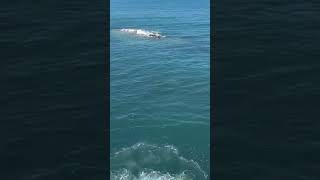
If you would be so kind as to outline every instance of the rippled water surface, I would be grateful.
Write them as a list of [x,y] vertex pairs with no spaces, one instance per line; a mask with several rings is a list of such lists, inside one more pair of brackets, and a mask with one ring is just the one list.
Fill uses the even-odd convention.
[[[137,1],[129,0],[111,0],[111,7],[111,93],[111,167],[112,179],[123,177],[130,179],[205,179],[209,177],[209,154],[210,146],[209,137],[210,133],[209,129],[210,123],[209,114],[209,73],[210,69],[209,38],[209,1],[205,0],[195,1],[185,1],[157,0],[151,1],[141,0]],[[139,35],[121,32],[121,28],[138,29],[144,31]],[[144,32],[153,32],[158,32],[164,37],[156,38],[143,36]]]
[[307,180],[319,179],[319,151],[320,147],[319,114],[320,65],[319,61],[320,23],[320,2],[315,0],[308,1],[296,0],[292,1],[264,0],[259,1],[249,0],[242,1],[230,0],[216,1],[215,22],[216,37],[214,42],[216,46],[214,54],[215,60],[213,70],[215,87],[213,88],[215,109],[214,118],[214,140],[216,148],[214,154],[214,174],[217,179],[303,179]]
[[0,158],[1,180],[36,180],[65,179],[69,180],[90,179],[100,179],[105,178],[107,169],[106,162],[106,149],[104,143],[107,139],[104,132],[106,123],[104,94],[106,93],[105,83],[106,51],[106,33],[104,29],[106,20],[106,1],[71,1],[57,0],[55,1],[39,1],[35,3],[11,1],[5,1],[1,2],[0,17],[1,74],[0,103],[1,108],[0,123],[1,130],[0,141]]

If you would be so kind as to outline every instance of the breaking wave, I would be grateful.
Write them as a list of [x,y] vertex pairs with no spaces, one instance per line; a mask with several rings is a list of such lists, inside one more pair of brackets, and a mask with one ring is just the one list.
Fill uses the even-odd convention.
[[153,38],[161,38],[166,37],[162,35],[158,32],[154,31],[149,31],[141,29],[129,29],[123,28],[125,29],[120,29],[121,32],[125,32],[134,34],[140,36],[148,37]]
[[124,148],[117,152],[112,155],[110,159],[111,161],[111,180],[207,180],[207,175],[201,168],[197,162],[193,160],[189,160],[179,155],[178,149],[171,145],[159,146],[150,144],[142,143],[138,143],[130,147]]

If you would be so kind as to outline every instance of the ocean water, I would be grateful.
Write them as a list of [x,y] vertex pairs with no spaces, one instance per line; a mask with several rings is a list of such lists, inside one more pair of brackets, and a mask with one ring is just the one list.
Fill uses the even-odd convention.
[[249,0],[225,0],[223,1],[215,1],[215,16],[213,20],[216,33],[214,43],[216,48],[214,54],[215,59],[213,63],[213,80],[216,85],[212,89],[215,112],[213,122],[214,162],[213,174],[216,179],[253,179],[266,180],[275,179],[290,180],[294,179],[307,180],[319,179],[320,146],[319,115],[320,63],[319,59],[320,25],[320,1],[308,1],[296,0],[292,1],[264,0],[259,1]]
[[[110,128],[110,153],[111,179],[195,179],[199,180],[211,178],[209,171],[210,165],[210,73],[210,8],[208,0],[193,1],[171,0],[111,0],[110,45]],[[163,36],[159,39],[142,36],[151,31],[159,32]],[[142,30],[142,35],[121,31],[122,28]]]
[[107,55],[106,48],[106,1],[70,1],[58,0],[56,1],[40,1],[36,3],[11,1],[1,2],[0,19],[1,72],[0,105],[1,109],[0,122],[0,180],[43,180],[66,179],[70,180],[91,179],[106,179],[108,150],[105,143],[107,139],[105,131],[106,127],[106,105],[107,100],[103,98],[107,91],[105,85],[106,59]]

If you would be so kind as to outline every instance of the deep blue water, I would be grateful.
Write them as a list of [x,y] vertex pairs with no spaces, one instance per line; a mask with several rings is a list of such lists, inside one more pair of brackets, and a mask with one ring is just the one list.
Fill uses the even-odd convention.
[[[111,163],[111,171],[115,180],[122,175],[139,176],[147,176],[152,179],[168,176],[173,176],[177,179],[184,179],[184,173],[194,179],[203,179],[209,175],[210,143],[210,108],[209,104],[210,82],[210,16],[210,10],[209,1],[205,0],[195,1],[187,1],[155,0],[151,1],[141,0],[136,1],[130,0],[111,0],[111,24],[110,28],[111,34],[111,65],[110,80],[111,116],[110,120],[111,128]],[[166,37],[159,39],[152,39],[127,33],[119,32],[123,28],[143,29],[149,31],[157,31]]]
[[293,180],[312,180],[319,179],[320,146],[319,115],[320,64],[319,60],[320,24],[320,1],[286,0],[239,0],[216,1],[213,21],[216,34],[214,41],[215,46],[213,67],[213,74],[214,86],[212,90],[213,96],[213,117],[213,145],[216,147],[213,152],[214,160],[213,176],[217,179],[251,179],[268,180],[272,179]]
[[[319,48],[320,36],[320,1],[286,0],[226,0],[215,2],[213,24],[215,31],[212,73],[214,81],[213,93],[214,123],[213,139],[214,145],[214,168],[212,173],[217,179],[302,180],[319,180],[320,144],[319,124],[320,80]],[[106,145],[107,139],[105,98],[106,68],[107,30],[105,25],[107,17],[106,1],[56,1],[40,1],[36,3],[9,1],[3,2],[0,11],[1,83],[0,110],[1,134],[0,159],[1,179],[7,180],[105,179],[109,170],[106,163],[109,155]],[[111,143],[111,171],[115,172],[126,164],[135,173],[142,171],[136,165],[143,165],[155,170],[171,171],[170,175],[188,168],[201,177],[201,173],[192,160],[198,163],[201,169],[208,173],[208,132],[208,59],[208,38],[207,1],[146,1],[139,3],[133,1],[112,1],[112,27],[112,81],[111,93],[119,96],[112,96]],[[167,38],[155,40],[120,35],[117,30],[124,27],[160,31]],[[158,176],[164,173],[145,171],[149,175]],[[129,174],[124,169],[122,174]]]
[[66,179],[70,180],[91,179],[105,179],[108,171],[107,162],[106,131],[106,102],[105,95],[107,91],[105,87],[106,79],[106,59],[107,55],[106,26],[107,13],[105,1],[58,1],[38,1],[37,3],[10,1],[1,2],[0,19],[1,74],[0,103],[1,108],[0,123],[0,180],[37,180]]

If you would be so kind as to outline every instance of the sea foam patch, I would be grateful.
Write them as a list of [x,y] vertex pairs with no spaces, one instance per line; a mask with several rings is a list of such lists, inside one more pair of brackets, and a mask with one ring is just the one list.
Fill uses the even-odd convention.
[[196,161],[187,159],[180,155],[177,148],[173,146],[169,145],[162,146],[143,143],[138,143],[134,145],[129,147],[128,147],[114,153],[110,158],[112,167],[111,174],[111,179],[114,180],[182,180],[206,180],[208,175],[204,172]]
[[172,175],[168,173],[162,173],[158,171],[149,170],[145,170],[141,172],[136,176],[132,174],[133,173],[126,169],[122,169],[122,170],[116,172],[112,172],[111,175],[111,180],[193,180],[193,178],[192,177],[188,177],[184,172],[181,173],[176,175]]
[[149,31],[141,29],[128,29],[124,28],[119,30],[122,32],[124,32],[134,34],[140,36],[152,38],[156,38],[158,39],[166,37],[162,35],[158,32],[154,31]]

